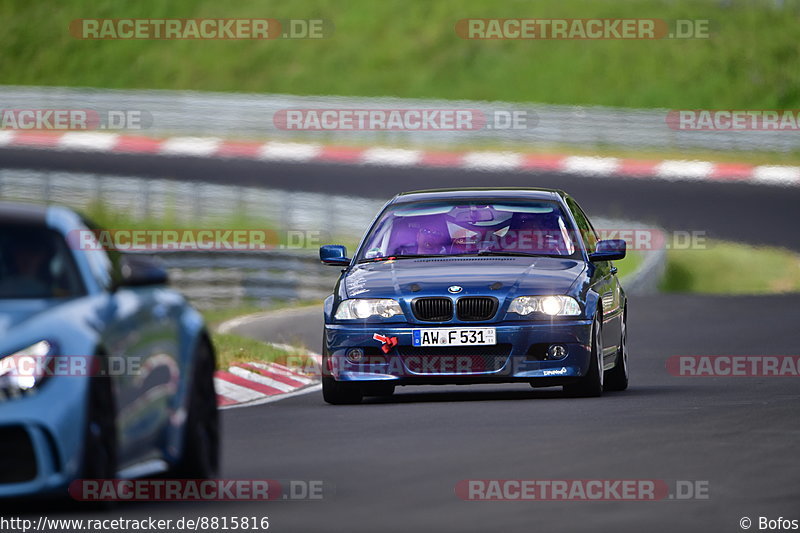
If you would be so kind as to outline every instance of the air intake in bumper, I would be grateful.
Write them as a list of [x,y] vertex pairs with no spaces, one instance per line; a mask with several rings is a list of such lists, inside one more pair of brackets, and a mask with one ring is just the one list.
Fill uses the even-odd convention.
[[0,427],[0,484],[22,483],[34,479],[37,475],[37,468],[35,452],[28,432],[21,425]]

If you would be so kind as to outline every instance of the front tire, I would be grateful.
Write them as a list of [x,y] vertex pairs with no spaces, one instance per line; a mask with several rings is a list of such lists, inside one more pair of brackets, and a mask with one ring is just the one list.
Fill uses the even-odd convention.
[[591,346],[591,360],[586,376],[582,377],[579,382],[563,386],[563,390],[567,395],[575,397],[598,397],[602,395],[604,374],[603,367],[603,347],[601,322],[602,310],[598,309],[596,313],[596,317],[593,323]]
[[[87,420],[83,453],[82,479],[112,479],[116,477],[117,467],[117,445],[116,412],[111,380],[107,375],[89,377],[89,388],[87,404]],[[104,360],[100,367],[106,369]]]
[[[113,390],[112,380],[107,374],[107,361],[103,356],[99,356],[99,375],[89,376],[89,382],[86,409],[86,424],[84,430],[84,441],[81,468],[79,478],[86,480],[113,480],[117,477],[118,457],[118,447],[116,421],[116,406]],[[100,510],[107,510],[116,507],[115,501],[101,499],[97,500],[93,499],[82,503],[87,509]]]
[[620,340],[620,347],[617,354],[614,368],[609,371],[605,377],[604,390],[609,391],[622,391],[627,389],[629,381],[627,342],[627,329],[626,325],[627,317],[627,309],[623,315],[621,339]]
[[359,404],[362,400],[363,394],[357,383],[341,382],[336,381],[333,377],[322,377],[322,384],[323,399],[328,403],[334,405],[338,405]]
[[186,479],[209,479],[217,476],[219,464],[219,425],[216,394],[213,380],[215,361],[213,350],[205,340],[200,340],[194,355],[194,371],[192,375],[187,419],[184,427],[183,448],[179,462],[174,471],[176,477]]

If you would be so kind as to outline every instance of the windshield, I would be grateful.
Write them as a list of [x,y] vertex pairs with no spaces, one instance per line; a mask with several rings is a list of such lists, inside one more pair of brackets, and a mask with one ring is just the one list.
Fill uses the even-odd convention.
[[493,254],[500,255],[541,255],[565,257],[577,257],[576,247],[571,237],[574,233],[571,223],[558,203],[547,201],[501,201],[489,203],[453,200],[392,205],[384,212],[363,244],[358,260],[367,261],[393,257],[401,257]]
[[82,295],[83,287],[76,267],[65,241],[59,233],[42,226],[15,224],[1,224],[0,229],[0,299],[55,298],[67,298]]

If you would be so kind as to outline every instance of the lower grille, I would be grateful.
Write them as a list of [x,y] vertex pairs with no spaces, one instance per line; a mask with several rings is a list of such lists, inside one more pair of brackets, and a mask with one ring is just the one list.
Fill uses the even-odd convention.
[[453,313],[453,303],[450,298],[434,297],[429,298],[421,298],[415,299],[412,303],[413,312],[417,319],[422,321],[439,322],[448,321],[452,319]]
[[0,427],[0,483],[19,483],[29,481],[35,478],[37,474],[36,458],[32,443],[26,430],[21,426]]
[[498,307],[498,300],[493,297],[461,297],[457,303],[457,316],[459,320],[466,321],[484,321],[489,320],[494,317]]
[[397,350],[405,365],[411,372],[419,374],[469,374],[491,372],[496,372],[504,366],[511,352],[512,344],[498,344],[490,346],[419,347],[407,346],[398,346]]

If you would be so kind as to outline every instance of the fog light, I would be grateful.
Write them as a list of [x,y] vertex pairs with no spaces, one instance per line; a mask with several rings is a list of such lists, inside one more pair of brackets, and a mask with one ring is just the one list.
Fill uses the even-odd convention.
[[357,363],[362,361],[364,357],[364,351],[360,348],[354,348],[347,350],[346,355],[347,360],[353,363]]
[[547,352],[547,358],[553,360],[559,360],[565,358],[567,355],[568,351],[566,346],[559,344],[553,344],[548,347]]

